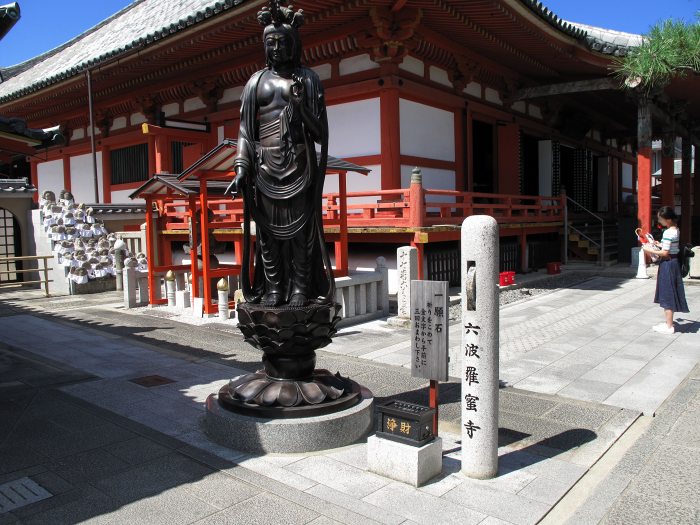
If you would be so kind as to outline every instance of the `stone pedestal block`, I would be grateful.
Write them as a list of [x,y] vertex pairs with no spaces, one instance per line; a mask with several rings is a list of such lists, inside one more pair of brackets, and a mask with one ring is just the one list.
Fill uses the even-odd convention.
[[175,301],[176,307],[182,309],[189,308],[191,304],[190,301],[190,292],[186,290],[177,290],[175,294]]
[[421,447],[416,447],[376,436],[370,436],[367,441],[367,447],[368,469],[373,473],[418,487],[441,473],[442,469],[442,439],[438,437]]
[[285,419],[263,418],[245,415],[228,410],[220,405],[217,394],[212,394],[207,398],[204,428],[208,436],[217,443],[241,451],[255,453],[299,453],[330,449],[349,445],[361,439],[369,433],[373,426],[374,398],[369,390],[363,387],[360,401],[353,406],[337,412],[311,417]]
[[192,309],[193,317],[198,318],[202,318],[204,309],[204,302],[203,298],[196,297],[192,299]]

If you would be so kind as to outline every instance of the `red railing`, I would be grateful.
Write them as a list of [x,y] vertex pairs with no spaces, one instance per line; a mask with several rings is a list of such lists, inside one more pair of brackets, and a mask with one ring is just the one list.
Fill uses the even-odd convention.
[[[349,227],[420,227],[442,225],[459,225],[467,216],[480,214],[493,216],[500,223],[538,223],[557,222],[563,220],[563,202],[560,196],[552,197],[494,194],[420,188],[383,190],[347,193],[347,223]],[[240,228],[243,220],[242,200],[210,199],[207,204],[214,215],[211,226],[219,229]],[[188,230],[188,203],[184,200],[164,203],[167,230]],[[341,222],[340,214],[341,206],[339,193],[326,193],[322,207],[325,226],[339,226]]]

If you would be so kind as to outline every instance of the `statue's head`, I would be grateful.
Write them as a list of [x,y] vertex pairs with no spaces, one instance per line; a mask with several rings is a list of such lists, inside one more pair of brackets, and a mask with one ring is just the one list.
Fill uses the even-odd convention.
[[301,39],[298,30],[304,23],[303,10],[295,12],[291,6],[285,7],[279,6],[279,1],[271,0],[269,6],[264,8],[258,14],[258,20],[264,27],[263,40],[265,48],[267,66],[271,68],[286,65],[300,66],[302,51]]

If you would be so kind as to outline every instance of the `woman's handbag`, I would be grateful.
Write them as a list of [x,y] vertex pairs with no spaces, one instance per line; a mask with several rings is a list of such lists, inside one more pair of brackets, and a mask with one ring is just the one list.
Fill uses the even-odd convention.
[[[659,249],[656,241],[651,233],[644,233],[641,228],[636,228],[635,233],[639,241],[642,245],[642,248],[647,247],[653,249]],[[658,262],[660,258],[657,254],[648,254],[654,263]]]

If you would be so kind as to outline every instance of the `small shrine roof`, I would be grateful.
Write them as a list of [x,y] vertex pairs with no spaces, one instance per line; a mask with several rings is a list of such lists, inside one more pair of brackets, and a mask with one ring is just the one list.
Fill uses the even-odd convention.
[[[181,182],[185,181],[200,171],[205,171],[209,172],[216,171],[221,172],[222,176],[234,170],[233,166],[237,149],[237,141],[232,139],[224,139],[221,143],[207,153],[200,159],[189,167],[179,175],[177,179]],[[334,172],[355,172],[363,174],[367,174],[372,170],[355,164],[329,155],[327,163],[327,171]],[[320,159],[320,153],[316,154]]]
[[21,194],[32,194],[37,192],[37,188],[26,178],[8,179],[0,179],[0,194],[12,193]]
[[[156,174],[129,195],[130,199],[142,198],[145,196],[175,196],[185,198],[193,196],[198,196],[200,193],[200,184],[198,180],[178,180],[178,176],[173,174]],[[208,180],[206,185],[208,193],[212,195],[223,195],[230,182],[224,181]]]

